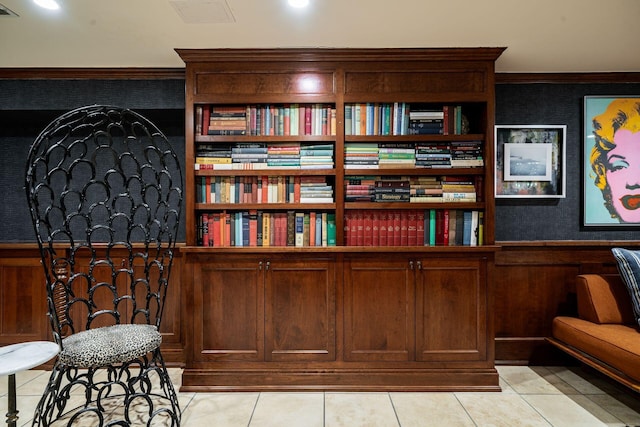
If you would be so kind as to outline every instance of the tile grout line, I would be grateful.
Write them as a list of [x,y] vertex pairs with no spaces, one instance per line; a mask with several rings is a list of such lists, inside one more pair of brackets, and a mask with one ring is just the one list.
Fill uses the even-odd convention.
[[469,412],[465,406],[460,400],[458,396],[458,393],[454,392],[452,394],[463,410],[467,415],[471,421],[474,425],[474,426],[478,427],[478,424]]
[[398,423],[398,427],[402,427],[401,420],[400,422],[399,416],[396,409],[393,399],[390,392],[387,392],[387,397],[388,397],[395,415],[397,423]]
[[248,427],[250,427],[254,416],[255,415],[255,411],[257,407],[259,401],[263,393],[259,392],[252,409],[247,426]]

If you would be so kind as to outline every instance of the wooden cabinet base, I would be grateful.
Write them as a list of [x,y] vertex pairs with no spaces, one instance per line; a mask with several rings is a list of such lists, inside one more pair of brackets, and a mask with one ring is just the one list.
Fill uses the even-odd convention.
[[329,369],[307,370],[273,369],[241,369],[237,370],[193,369],[185,369],[182,378],[181,392],[247,391],[404,391],[424,392],[431,391],[484,391],[500,391],[498,373],[494,368],[480,369],[437,369]]

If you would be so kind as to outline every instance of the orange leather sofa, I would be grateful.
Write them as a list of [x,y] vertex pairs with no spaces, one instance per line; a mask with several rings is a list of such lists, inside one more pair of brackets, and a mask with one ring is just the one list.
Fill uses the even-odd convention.
[[578,309],[578,317],[559,316],[553,319],[551,336],[548,341],[585,364],[592,367],[636,391],[640,393],[640,330],[634,318],[630,296],[619,275],[586,274],[577,276],[576,289]]

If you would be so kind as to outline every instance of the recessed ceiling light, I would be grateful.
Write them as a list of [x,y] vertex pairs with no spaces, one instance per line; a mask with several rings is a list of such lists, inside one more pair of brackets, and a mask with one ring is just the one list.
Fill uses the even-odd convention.
[[60,7],[56,0],[34,0],[34,1],[38,6],[51,10],[58,10]]
[[309,0],[288,0],[288,4],[293,7],[300,8],[307,7],[309,4]]

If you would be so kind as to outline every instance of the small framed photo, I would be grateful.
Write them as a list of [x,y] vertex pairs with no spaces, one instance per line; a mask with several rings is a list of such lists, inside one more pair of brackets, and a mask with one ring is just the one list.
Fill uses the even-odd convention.
[[565,153],[566,125],[495,125],[495,151],[496,155],[495,186],[495,198],[565,198]]
[[640,226],[640,96],[584,96],[583,164],[583,204],[582,208],[583,226],[604,228],[631,227]]

